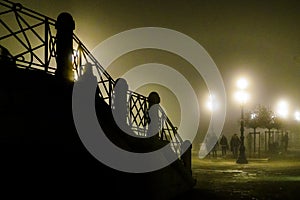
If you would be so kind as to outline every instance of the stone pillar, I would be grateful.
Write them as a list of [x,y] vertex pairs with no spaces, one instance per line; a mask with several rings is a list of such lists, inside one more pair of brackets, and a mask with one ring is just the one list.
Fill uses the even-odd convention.
[[119,127],[120,128],[124,131],[128,132],[127,118],[128,116],[128,104],[127,97],[128,85],[126,80],[122,78],[118,78],[120,79],[117,79],[114,89],[113,102],[112,106],[113,116],[115,121]]
[[159,110],[158,110],[159,108],[160,98],[157,92],[151,92],[148,97],[148,103],[149,101],[148,107],[149,105],[148,113],[149,117],[148,121],[149,125],[147,135],[149,136],[153,136],[158,134],[161,127],[160,128]]
[[58,17],[56,22],[55,27],[57,31],[56,38],[56,55],[57,69],[55,73],[56,77],[63,80],[68,81],[74,81],[74,77],[72,64],[73,42],[73,31],[75,28],[75,23],[72,17],[69,13],[61,13]]

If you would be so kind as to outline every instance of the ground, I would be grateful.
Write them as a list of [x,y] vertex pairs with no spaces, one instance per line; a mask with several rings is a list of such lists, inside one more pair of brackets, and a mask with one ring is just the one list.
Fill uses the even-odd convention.
[[197,152],[193,151],[193,168],[192,166],[193,176],[197,179],[197,183],[193,190],[177,198],[180,199],[261,199],[299,199],[300,195],[300,158],[298,152],[294,151],[291,151],[285,154],[273,156],[257,158],[248,158],[249,164],[237,164],[233,158],[224,158],[220,157],[214,158],[208,157],[204,159],[199,159],[197,156]]

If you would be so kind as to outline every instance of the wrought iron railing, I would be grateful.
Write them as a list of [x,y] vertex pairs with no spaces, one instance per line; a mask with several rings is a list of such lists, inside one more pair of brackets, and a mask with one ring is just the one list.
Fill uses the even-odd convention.
[[[98,83],[99,93],[100,97],[108,103],[108,105],[112,106],[112,98],[113,90],[115,86],[116,82],[107,72],[88,50],[80,41],[75,35],[74,40],[77,46],[76,50],[74,50],[75,54],[73,65],[76,70],[76,75],[81,76],[84,72],[84,67],[88,64],[89,66],[93,66],[94,70],[98,79]],[[127,99],[129,103],[129,108],[127,122],[135,134],[139,136],[147,136],[148,125],[147,116],[148,104],[149,106],[148,98],[142,95],[132,91],[128,91],[127,94],[128,95]],[[169,141],[174,150],[179,154],[180,145],[182,144],[182,140],[177,132],[177,128],[174,126],[161,107],[159,107],[159,114],[160,118],[159,122],[160,132],[158,133],[161,140]]]
[[148,99],[144,96],[140,94],[133,92],[128,91],[129,101],[129,110],[128,121],[133,130],[137,135],[142,136],[146,136],[147,134],[148,126],[147,115],[148,103]]
[[[20,4],[18,4],[5,0],[0,1],[0,23],[2,27],[0,34],[0,41],[2,46],[13,47],[10,51],[16,63],[17,67],[33,70],[42,70],[50,74],[54,74],[56,69],[56,38],[54,34],[55,30],[55,20],[24,7]],[[115,81],[83,44],[77,36],[73,34],[73,48],[74,46],[72,61],[75,81],[84,74],[86,65],[92,66],[98,80],[99,96],[110,106],[112,106],[112,96],[114,87],[116,83]],[[148,128],[147,113],[149,103],[147,97],[132,91],[128,91],[128,116],[127,121],[134,133],[140,136],[146,136]],[[160,122],[160,131],[158,135],[161,140],[169,141],[174,149],[178,153],[179,148],[182,143],[182,140],[177,132],[177,128],[174,126],[161,107],[159,108]]]
[[177,127],[174,127],[174,126],[171,121],[166,114],[164,110],[160,107],[159,106],[159,110],[161,117],[161,124],[161,130],[159,133],[159,138],[162,140],[169,141],[174,151],[179,155],[182,153],[181,150],[181,145],[183,142],[182,138],[181,138],[177,132]]
[[55,43],[54,30],[55,20],[27,8],[25,8],[20,4],[13,3],[5,0],[0,2],[0,18],[1,30],[0,40],[2,46],[12,46],[13,48],[9,50],[13,56],[17,66],[21,68],[43,70],[48,73],[54,73],[56,69],[55,54],[56,56],[55,47]]

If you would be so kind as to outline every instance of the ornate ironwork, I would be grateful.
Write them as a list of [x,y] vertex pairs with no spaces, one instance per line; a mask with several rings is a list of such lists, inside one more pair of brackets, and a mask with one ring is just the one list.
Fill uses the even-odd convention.
[[45,72],[53,74],[56,68],[55,55],[55,45],[54,28],[55,20],[24,7],[20,4],[13,3],[7,0],[0,2],[1,7],[0,14],[0,23],[2,26],[0,40],[2,46],[14,46],[14,49],[9,49],[14,58],[17,66],[21,68],[30,69],[44,70]]
[[[55,30],[55,20],[15,3],[6,0],[0,1],[0,23],[2,27],[0,34],[1,45],[6,46],[13,46],[15,49],[9,49],[17,66],[16,67],[33,70],[42,70],[50,74],[54,74],[56,69],[56,38],[54,34]],[[83,44],[77,36],[73,34],[73,62],[72,60],[75,81],[84,74],[85,68],[88,65],[94,67],[94,73],[98,79],[99,96],[110,106],[112,106],[112,96],[114,87],[116,83],[115,81]],[[128,101],[129,109],[127,122],[130,126],[135,134],[142,136],[146,136],[148,127],[148,119],[147,112],[149,103],[147,97],[128,90]],[[179,153],[180,146],[183,142],[172,123],[160,106],[159,110],[160,120],[160,131],[158,135],[161,140],[169,141],[174,149],[175,152]]]

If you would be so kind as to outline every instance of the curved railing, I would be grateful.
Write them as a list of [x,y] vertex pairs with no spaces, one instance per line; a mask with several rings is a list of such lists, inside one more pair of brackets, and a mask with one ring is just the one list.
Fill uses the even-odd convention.
[[[57,21],[46,16],[24,7],[20,4],[13,3],[7,0],[0,1],[0,23],[2,27],[0,34],[0,41],[2,46],[11,47],[15,48],[9,49],[17,66],[17,67],[32,70],[42,70],[50,74],[54,74],[56,69],[56,51],[55,22]],[[112,96],[114,87],[116,82],[95,58],[83,44],[77,36],[73,34],[73,45],[74,49],[72,62],[75,82],[84,72],[86,65],[93,66],[94,73],[98,79],[99,96],[110,106],[112,106]],[[127,121],[134,133],[140,136],[145,136],[148,129],[148,124],[146,115],[149,103],[147,97],[132,91],[128,91],[128,116]],[[177,132],[177,128],[174,126],[160,106],[159,111],[160,121],[159,119],[160,127],[159,138],[170,142],[175,151],[179,154],[180,145],[182,144],[182,140]]]
[[[111,101],[113,92],[116,82],[107,72],[75,35],[74,36],[74,42],[77,47],[74,51],[74,56],[75,55],[73,64],[76,71],[77,77],[83,75],[86,64],[93,67],[96,76],[98,80],[99,96],[104,99],[109,106],[113,106]],[[142,95],[135,92],[129,90],[127,93],[127,98],[129,106],[128,117],[127,122],[136,135],[141,136],[147,136],[148,125],[146,113],[147,113],[149,103],[148,98]],[[177,132],[177,128],[173,125],[171,121],[167,116],[163,109],[159,106],[159,116],[160,118],[159,123],[160,130],[158,134],[161,140],[169,141],[172,147],[176,153],[180,154],[180,146],[183,142],[178,133]]]

